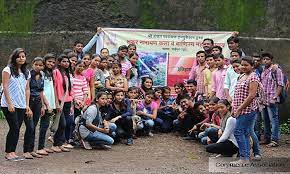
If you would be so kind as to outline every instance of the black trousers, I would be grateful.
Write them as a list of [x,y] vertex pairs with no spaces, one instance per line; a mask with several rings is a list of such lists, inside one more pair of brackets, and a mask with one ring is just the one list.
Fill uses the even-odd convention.
[[238,147],[235,146],[231,141],[227,140],[224,142],[217,143],[211,144],[206,146],[206,151],[210,153],[214,153],[224,155],[222,156],[230,157],[238,152]]
[[6,138],[6,146],[5,151],[6,153],[15,152],[19,138],[19,134],[20,128],[22,124],[23,120],[25,116],[26,109],[23,109],[15,108],[15,112],[9,112],[8,107],[2,107],[2,110],[4,114],[9,126],[9,130],[7,135]]
[[[133,128],[133,122],[131,118],[132,117],[128,117],[124,118],[123,117],[119,119],[114,123],[118,126],[117,127],[117,132],[118,136],[120,136],[126,138],[132,138],[133,136],[134,131]],[[122,129],[120,130],[118,130],[118,129]],[[119,135],[122,134],[124,135]],[[123,133],[120,133],[121,132]]]
[[31,109],[33,113],[33,117],[32,118],[24,117],[24,121],[26,128],[24,136],[24,142],[23,149],[24,153],[28,152],[32,152],[34,150],[35,142],[35,130],[39,120],[41,112],[41,101],[40,97],[34,97],[30,96],[30,102],[29,100],[30,109]]

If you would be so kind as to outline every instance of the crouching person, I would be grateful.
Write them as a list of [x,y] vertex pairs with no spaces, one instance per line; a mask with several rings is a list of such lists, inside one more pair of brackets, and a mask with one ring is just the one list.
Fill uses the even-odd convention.
[[116,128],[116,125],[105,120],[103,120],[100,110],[101,108],[106,106],[107,104],[107,94],[104,92],[98,92],[96,96],[95,100],[92,105],[89,106],[82,116],[81,120],[80,121],[79,132],[82,139],[90,144],[97,145],[105,149],[110,149],[112,144],[114,143],[114,142],[113,138],[109,136],[110,132],[115,132]]

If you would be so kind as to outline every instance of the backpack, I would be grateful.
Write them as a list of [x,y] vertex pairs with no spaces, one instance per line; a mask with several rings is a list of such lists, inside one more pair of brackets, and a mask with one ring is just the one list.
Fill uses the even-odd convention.
[[[288,79],[286,75],[282,72],[283,76],[283,81],[284,87],[283,85],[282,90],[279,96],[280,100],[278,103],[279,104],[280,104],[284,103],[287,99],[288,95],[287,92],[286,85],[288,81]],[[277,71],[275,70],[276,71],[272,71],[271,74],[272,78],[275,82],[278,87],[277,75]]]

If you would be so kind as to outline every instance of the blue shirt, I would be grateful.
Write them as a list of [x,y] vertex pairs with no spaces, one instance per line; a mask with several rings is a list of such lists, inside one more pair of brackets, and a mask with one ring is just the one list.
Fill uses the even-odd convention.
[[36,73],[34,70],[31,70],[30,88],[30,96],[35,97],[40,97],[40,91],[41,93],[44,89],[44,77],[40,72],[40,75],[39,73],[40,77],[37,81],[35,78],[37,74]]

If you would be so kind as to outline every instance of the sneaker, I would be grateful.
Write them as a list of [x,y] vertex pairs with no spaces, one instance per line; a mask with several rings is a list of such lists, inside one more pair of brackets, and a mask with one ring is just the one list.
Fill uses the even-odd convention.
[[257,154],[255,155],[254,156],[253,160],[256,161],[261,161],[262,157],[263,156]]
[[70,152],[70,150],[62,146],[59,146],[59,148],[60,148],[62,152]]
[[52,146],[51,149],[52,150],[57,153],[61,153],[62,151],[59,146]]
[[155,135],[150,131],[148,134],[148,136],[153,137]]
[[133,146],[133,138],[128,138],[126,144],[127,145],[131,146],[132,144]]
[[62,145],[62,147],[69,149],[73,149],[75,147],[70,144],[65,143],[65,144]]
[[80,140],[83,147],[87,150],[91,150],[92,148],[90,144],[88,144],[90,143],[82,139]]

